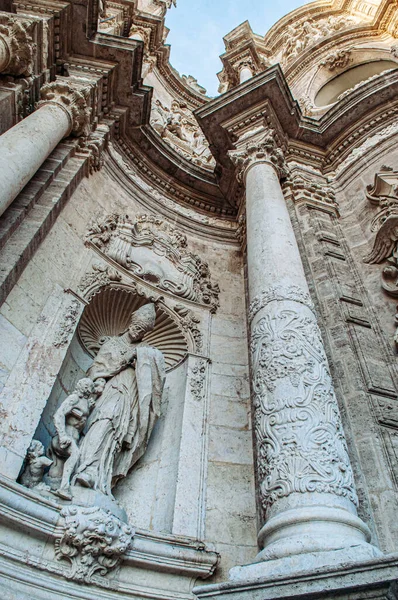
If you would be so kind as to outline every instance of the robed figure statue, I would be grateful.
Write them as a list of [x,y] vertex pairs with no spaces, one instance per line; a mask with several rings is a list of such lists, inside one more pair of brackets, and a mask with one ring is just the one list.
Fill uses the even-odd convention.
[[141,343],[145,334],[154,328],[156,315],[153,303],[143,306],[132,314],[128,329],[119,335],[106,338],[86,376],[99,385],[100,392],[86,421],[86,432],[79,443],[79,452],[71,482],[73,486],[79,485],[97,490],[110,497],[113,486],[118,480],[124,477],[145,451],[156,420],[159,415],[165,379],[165,367],[163,354],[157,349]]

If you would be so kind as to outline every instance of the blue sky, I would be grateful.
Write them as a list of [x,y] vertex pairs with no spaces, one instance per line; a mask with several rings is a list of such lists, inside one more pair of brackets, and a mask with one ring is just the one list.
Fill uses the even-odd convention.
[[207,89],[208,96],[217,96],[218,80],[215,74],[220,71],[222,66],[219,56],[224,50],[223,37],[242,22],[248,20],[254,32],[263,35],[273,24],[287,13],[307,2],[303,0],[177,0],[177,8],[172,7],[168,12],[165,25],[170,28],[170,33],[167,39],[167,43],[171,44],[171,64],[182,74],[190,74],[197,78],[199,83]]

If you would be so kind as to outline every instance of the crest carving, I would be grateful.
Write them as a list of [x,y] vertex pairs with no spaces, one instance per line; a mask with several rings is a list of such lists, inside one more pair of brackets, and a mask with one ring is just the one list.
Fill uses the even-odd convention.
[[219,286],[211,282],[211,274],[207,263],[187,249],[187,240],[186,236],[162,219],[149,215],[137,215],[133,221],[127,216],[112,214],[96,221],[91,225],[87,233],[86,240],[100,250],[103,254],[125,268],[136,276],[160,289],[179,297],[206,305],[210,307],[211,312],[215,312],[219,305]]

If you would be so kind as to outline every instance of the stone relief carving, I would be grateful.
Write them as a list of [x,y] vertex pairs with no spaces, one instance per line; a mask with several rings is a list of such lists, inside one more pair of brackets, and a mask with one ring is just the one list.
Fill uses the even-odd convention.
[[215,161],[211,153],[206,139],[200,129],[199,126],[188,107],[183,103],[173,100],[170,108],[165,107],[159,100],[155,100],[152,106],[150,122],[155,131],[175,150],[191,162],[209,170],[213,170],[215,166]]
[[344,68],[353,60],[351,56],[352,52],[351,49],[341,49],[331,53],[321,64],[327,67],[329,71],[333,71],[337,69]]
[[303,51],[316,43],[322,39],[334,34],[355,24],[355,20],[349,17],[343,16],[331,16],[317,21],[307,20],[302,23],[291,24],[287,26],[287,32],[284,38],[283,60],[286,61],[297,56]]
[[56,541],[55,549],[58,560],[64,559],[69,561],[71,568],[65,575],[69,578],[90,583],[95,573],[103,576],[120,564],[124,555],[131,546],[134,533],[131,527],[123,522],[109,511],[96,507],[69,506],[62,509],[61,514],[62,519],[61,534]]
[[30,76],[33,71],[33,65],[36,52],[36,46],[33,42],[32,37],[32,32],[34,25],[34,21],[23,20],[4,14],[0,15],[0,35],[4,43],[7,50],[7,56],[6,61],[1,69],[1,73],[17,76]]
[[257,438],[261,504],[266,513],[278,498],[285,497],[294,492],[327,492],[346,497],[357,505],[357,499],[344,434],[318,327],[314,320],[295,311],[277,307],[258,320],[252,330],[250,349],[252,357],[254,401],[255,412],[254,423]]
[[398,58],[398,45],[393,45],[392,47],[391,45],[390,51],[392,55],[394,58]]
[[237,239],[242,247],[245,245],[247,232],[246,231],[246,217],[245,213],[243,213],[239,216],[238,221],[238,226],[235,233]]
[[109,215],[93,223],[87,233],[86,240],[98,248],[106,255],[142,279],[161,289],[169,292],[177,296],[208,305],[211,311],[215,312],[219,305],[219,286],[212,283],[208,264],[199,257],[187,250],[187,237],[164,220],[150,215],[139,215],[132,221],[128,216],[114,215]]
[[[184,360],[189,349],[185,333],[186,329],[181,321],[173,311],[165,309],[162,295],[155,298],[152,294],[144,293],[145,290],[140,291],[140,286],[133,287],[129,284],[123,284],[123,287],[107,287],[96,293],[84,311],[77,330],[81,343],[88,353],[94,357],[102,346],[104,340],[111,336],[115,336],[128,328],[130,315],[143,305],[146,300],[156,303],[157,309],[156,320],[154,329],[146,333],[143,338],[143,343],[159,349],[164,357],[166,369],[173,368]],[[193,324],[194,329],[199,326]],[[194,338],[195,331],[191,336]]]
[[[377,231],[372,250],[369,255],[364,258],[364,262],[371,264],[377,264],[388,261],[381,274],[381,286],[391,297],[398,298],[398,249],[397,245],[398,239],[398,173],[389,167],[383,166],[381,170],[375,177],[374,184],[367,186],[366,195],[369,201],[379,209],[372,221],[371,226],[372,231]],[[398,346],[398,327],[393,338]],[[397,315],[395,315],[395,323],[398,324]]]
[[174,311],[179,315],[179,321],[183,329],[190,332],[194,340],[195,346],[195,351],[200,352],[203,347],[203,336],[200,330],[199,326],[201,321],[192,311],[188,309],[183,305],[179,304],[174,307]]
[[46,457],[43,444],[39,441],[34,439],[29,446],[26,457],[26,464],[20,479],[22,484],[28,488],[33,488],[42,486],[44,487],[42,480],[45,469],[49,467],[53,461]]
[[248,141],[241,146],[234,150],[230,150],[228,154],[234,164],[237,168],[237,176],[241,181],[244,174],[250,165],[261,160],[267,160],[274,166],[277,171],[280,178],[287,177],[288,170],[282,149],[278,146],[275,137],[275,130],[269,129],[260,135],[252,137],[254,138]]
[[315,314],[315,308],[310,295],[302,290],[299,286],[291,285],[287,286],[278,286],[270,287],[259,295],[254,298],[250,304],[248,315],[249,322],[250,324],[259,311],[271,302],[276,301],[290,300],[291,301],[297,302],[306,306]]
[[301,174],[294,173],[286,182],[286,185],[291,188],[295,203],[302,201],[315,206],[323,205],[334,209],[338,213],[339,208],[334,190],[332,186],[315,180],[314,178],[305,177]]
[[45,84],[40,91],[41,100],[37,105],[37,107],[50,103],[61,105],[70,115],[71,123],[71,133],[76,136],[87,136],[90,131],[90,124],[92,109],[88,105],[90,91],[86,88],[79,89],[67,82],[60,80]]
[[204,396],[205,388],[205,382],[207,363],[206,359],[199,359],[196,365],[192,368],[190,382],[190,389],[193,396],[195,400],[199,402],[203,400]]
[[122,278],[121,274],[115,269],[107,265],[95,261],[92,266],[90,271],[83,276],[79,285],[78,290],[83,293],[86,298],[90,299],[92,295],[100,289],[112,283],[120,282]]
[[77,299],[73,299],[65,314],[64,315],[56,333],[55,338],[53,344],[56,347],[63,347],[68,343],[69,339],[74,332],[76,323],[78,319],[80,312],[80,303]]

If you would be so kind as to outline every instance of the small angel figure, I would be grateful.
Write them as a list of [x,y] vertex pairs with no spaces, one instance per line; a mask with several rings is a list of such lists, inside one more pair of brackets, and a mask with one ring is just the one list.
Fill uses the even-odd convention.
[[51,460],[45,456],[44,447],[40,441],[36,440],[32,440],[27,452],[25,468],[21,476],[21,483],[28,488],[33,488],[42,484],[44,469],[52,464],[52,460]]
[[66,500],[72,500],[70,482],[74,469],[78,461],[80,453],[78,445],[88,417],[97,398],[103,391],[105,384],[105,379],[98,379],[95,384],[90,378],[83,378],[77,382],[75,391],[66,398],[55,413],[53,419],[57,435],[52,439],[50,452],[54,460],[54,464],[49,473],[50,480],[57,481],[61,478],[60,486],[53,493]]

